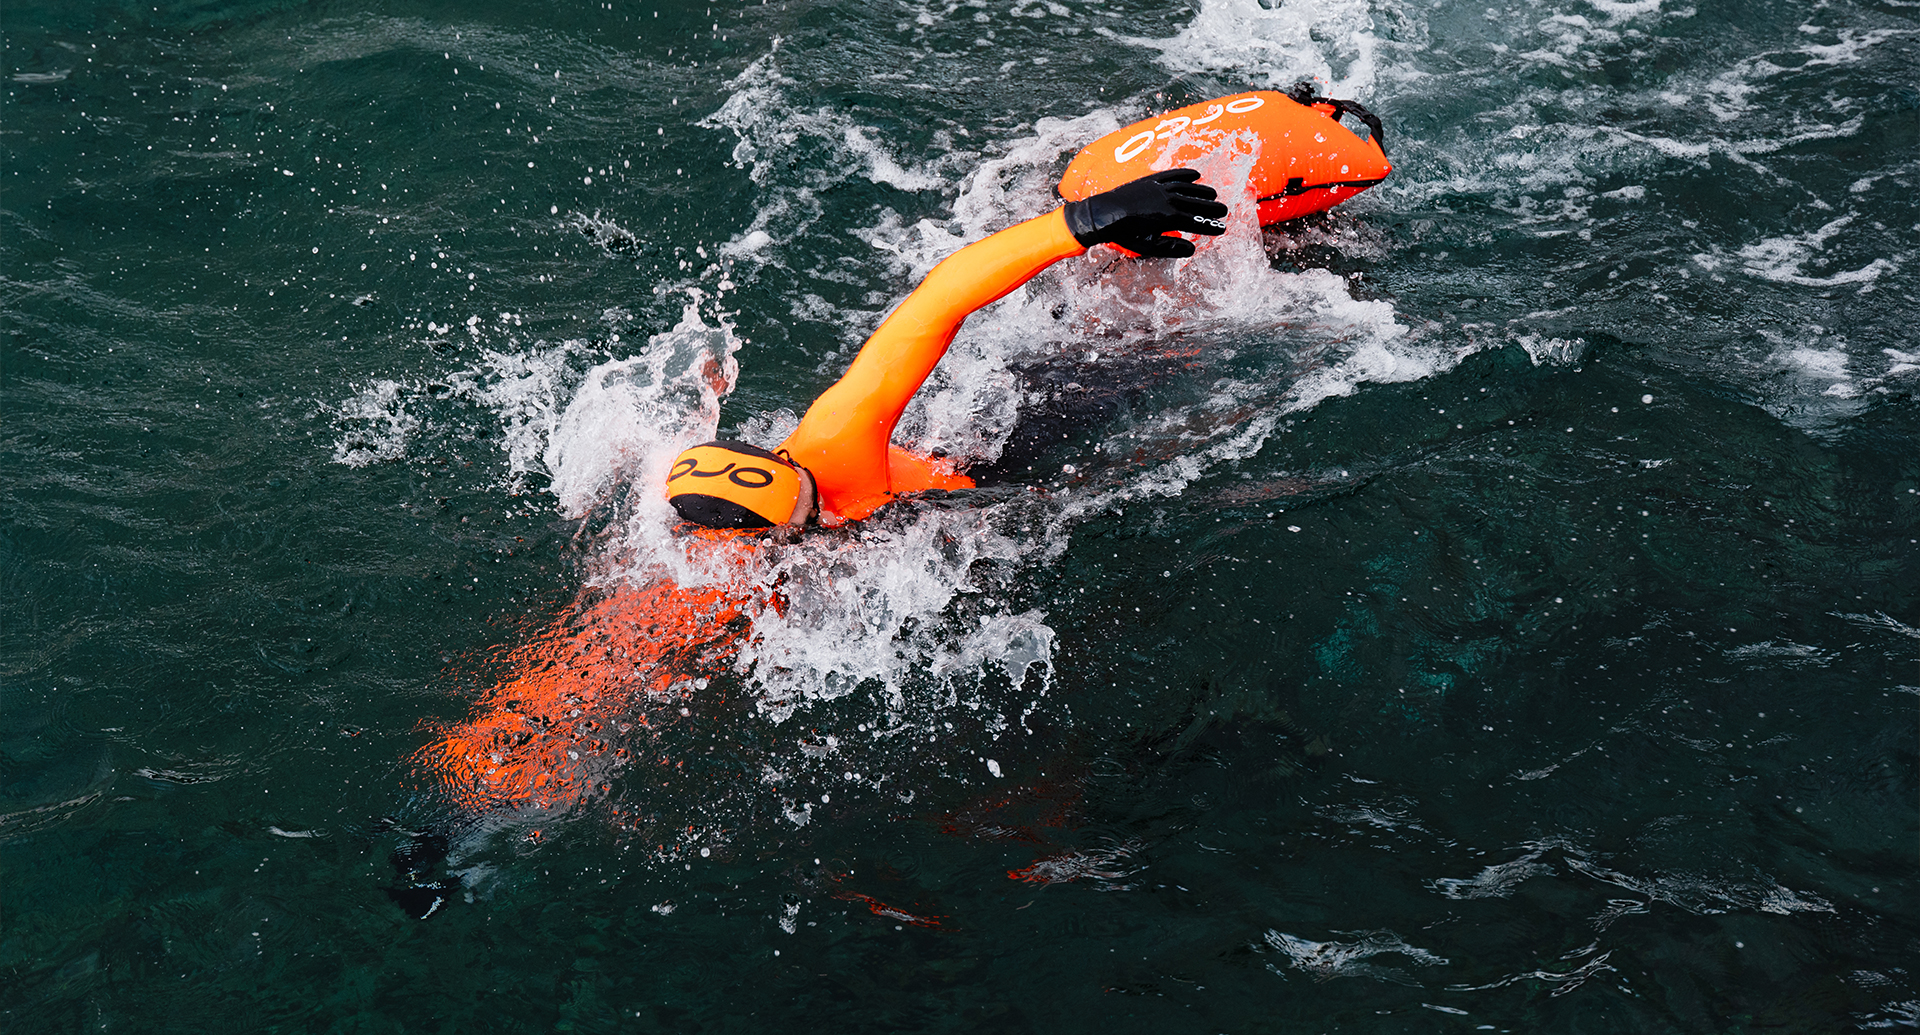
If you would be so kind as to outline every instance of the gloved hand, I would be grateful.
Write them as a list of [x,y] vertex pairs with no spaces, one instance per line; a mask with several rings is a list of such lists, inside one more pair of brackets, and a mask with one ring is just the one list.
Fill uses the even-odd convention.
[[1193,255],[1196,247],[1191,242],[1164,234],[1170,230],[1213,236],[1224,233],[1228,206],[1215,200],[1217,192],[1198,181],[1201,173],[1188,167],[1154,173],[1065,206],[1065,216],[1070,232],[1081,245],[1088,247],[1101,243],[1113,243],[1144,256],[1182,258]]

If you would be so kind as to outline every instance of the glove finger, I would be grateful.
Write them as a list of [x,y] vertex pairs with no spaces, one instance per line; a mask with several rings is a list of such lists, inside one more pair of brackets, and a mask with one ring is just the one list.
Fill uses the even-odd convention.
[[1168,200],[1171,207],[1180,213],[1192,216],[1198,216],[1213,219],[1222,219],[1230,212],[1227,205],[1218,201],[1171,196]]
[[1192,243],[1177,237],[1161,235],[1151,235],[1115,242],[1143,256],[1162,258],[1184,258],[1195,254],[1195,248]]
[[1177,182],[1166,186],[1166,193],[1171,197],[1186,197],[1207,200],[1211,200],[1217,197],[1217,193],[1212,187],[1197,182],[1193,183]]
[[1161,184],[1190,183],[1198,181],[1201,175],[1199,171],[1191,168],[1182,167],[1163,171],[1151,174],[1148,178],[1153,182]]

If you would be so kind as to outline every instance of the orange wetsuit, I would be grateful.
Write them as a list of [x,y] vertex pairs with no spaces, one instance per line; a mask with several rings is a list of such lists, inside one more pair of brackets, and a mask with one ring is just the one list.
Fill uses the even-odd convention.
[[841,379],[819,396],[782,448],[814,476],[822,511],[847,519],[864,518],[902,492],[972,487],[973,482],[943,460],[913,454],[890,443],[901,413],[941,359],[967,316],[1010,292],[1053,263],[1086,251],[1070,233],[1061,208],[979,240],[941,262],[868,340]]

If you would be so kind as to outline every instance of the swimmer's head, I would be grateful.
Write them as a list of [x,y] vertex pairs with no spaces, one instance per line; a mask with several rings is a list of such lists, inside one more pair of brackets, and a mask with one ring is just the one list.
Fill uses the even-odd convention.
[[666,484],[669,501],[682,518],[709,528],[754,529],[785,525],[805,525],[817,515],[816,491],[811,474],[785,456],[737,441],[717,440],[690,447],[676,457]]

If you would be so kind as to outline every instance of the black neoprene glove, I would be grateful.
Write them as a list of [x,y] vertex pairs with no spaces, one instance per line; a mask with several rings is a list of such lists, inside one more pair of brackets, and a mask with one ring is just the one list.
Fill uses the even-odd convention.
[[1179,258],[1193,255],[1196,249],[1191,242],[1164,234],[1171,230],[1212,236],[1224,233],[1228,206],[1215,200],[1217,192],[1198,181],[1201,173],[1189,167],[1154,173],[1065,206],[1065,216],[1069,230],[1081,245],[1088,247],[1101,243],[1113,243],[1145,256]]

